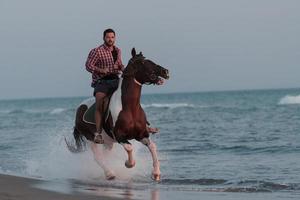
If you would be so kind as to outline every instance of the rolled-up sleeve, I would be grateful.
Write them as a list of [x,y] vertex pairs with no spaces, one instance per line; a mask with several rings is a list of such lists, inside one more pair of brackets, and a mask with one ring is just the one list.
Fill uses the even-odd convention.
[[86,70],[92,73],[96,73],[95,72],[97,68],[97,63],[99,59],[99,54],[96,48],[92,49],[89,53],[89,54],[85,64],[86,68]]

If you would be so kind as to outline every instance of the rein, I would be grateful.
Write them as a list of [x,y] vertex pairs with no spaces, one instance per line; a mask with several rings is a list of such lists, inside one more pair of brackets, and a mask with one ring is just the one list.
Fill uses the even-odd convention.
[[141,83],[134,78],[134,81],[137,85],[142,86],[142,83]]
[[[130,70],[130,72],[126,72],[121,76],[126,77],[126,76],[129,77],[133,77],[134,81],[137,85],[142,86],[144,84],[148,85],[153,84],[155,83],[150,82],[146,82],[142,83],[137,80],[136,80],[135,76],[138,71],[139,71],[135,65],[134,67],[134,63],[139,60],[143,61],[142,62],[143,65],[144,63],[144,58],[146,57],[142,56],[141,57],[133,58],[129,60],[129,63],[127,67],[126,66],[127,70]],[[152,72],[149,76],[152,81],[154,81],[156,79],[156,75],[153,73]]]

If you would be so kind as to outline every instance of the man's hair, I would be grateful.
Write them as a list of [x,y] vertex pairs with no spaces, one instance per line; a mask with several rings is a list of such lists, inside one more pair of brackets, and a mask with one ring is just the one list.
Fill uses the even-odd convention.
[[103,39],[105,37],[107,33],[114,33],[115,36],[115,31],[113,29],[109,28],[110,29],[106,29],[103,33]]

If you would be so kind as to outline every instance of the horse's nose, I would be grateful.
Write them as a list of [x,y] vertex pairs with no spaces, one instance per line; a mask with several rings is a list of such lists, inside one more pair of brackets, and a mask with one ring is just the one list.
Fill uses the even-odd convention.
[[169,77],[169,71],[166,69],[165,68],[164,72],[166,76],[167,80]]
[[169,72],[166,68],[159,66],[160,68],[160,73],[162,77],[163,75],[163,78],[168,79],[169,77]]

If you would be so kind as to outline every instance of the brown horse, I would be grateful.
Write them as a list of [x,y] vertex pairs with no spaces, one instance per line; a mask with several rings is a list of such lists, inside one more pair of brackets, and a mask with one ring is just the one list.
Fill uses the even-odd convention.
[[[153,161],[153,165],[152,178],[158,182],[160,179],[160,167],[155,143],[149,139],[150,133],[147,124],[148,124],[145,113],[140,104],[141,90],[143,84],[159,84],[165,79],[169,78],[168,70],[156,64],[143,56],[141,51],[138,55],[133,47],[132,52],[131,51],[132,56],[120,79],[118,88],[105,103],[107,107],[105,116],[103,120],[103,130],[102,134],[104,141],[104,147],[109,150],[113,147],[113,143],[117,142],[123,146],[128,155],[128,160],[124,163],[127,168],[134,167],[135,163],[133,156],[133,148],[131,144],[128,140],[134,139],[146,145],[151,153]],[[76,116],[75,125],[73,134],[77,145],[73,146],[66,141],[68,147],[71,152],[80,152],[85,150],[86,144],[84,137],[91,142],[89,142],[96,161],[103,169],[107,179],[114,179],[115,175],[105,164],[102,153],[99,149],[99,144],[93,143],[94,133],[96,129],[94,119],[87,119],[90,111],[91,118],[93,118],[95,102],[93,97],[82,102],[77,109]]]

